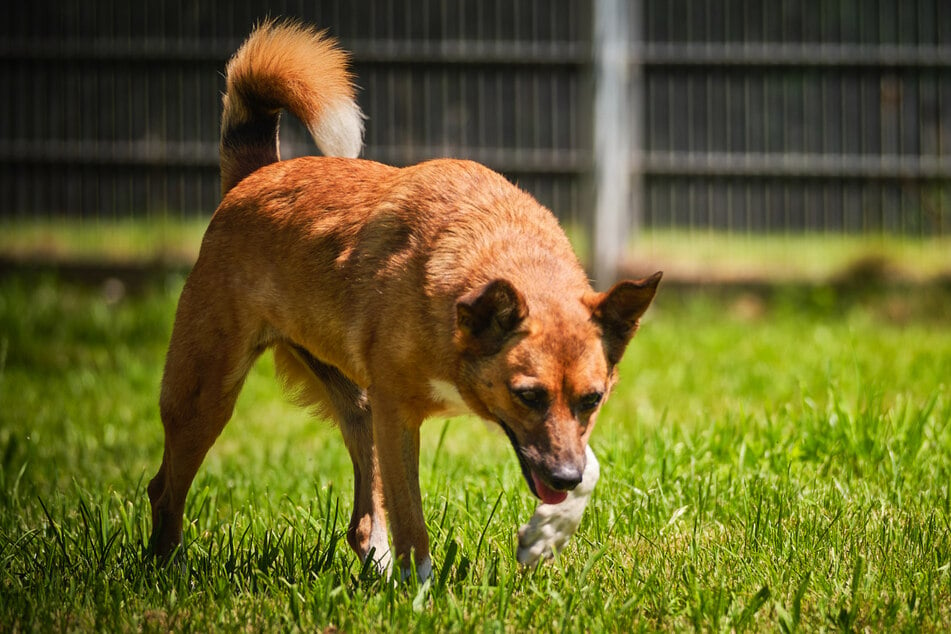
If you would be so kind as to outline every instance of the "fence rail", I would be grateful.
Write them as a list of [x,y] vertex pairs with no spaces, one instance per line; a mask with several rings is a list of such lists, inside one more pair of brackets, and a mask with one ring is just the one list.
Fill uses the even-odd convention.
[[771,43],[650,43],[632,46],[632,57],[646,64],[671,67],[684,66],[720,67],[779,67],[788,66],[800,68],[816,67],[833,68],[840,67],[871,68],[951,68],[951,46],[881,44],[877,45],[859,44],[801,43],[793,44]]
[[951,178],[951,160],[929,156],[777,153],[770,154],[749,152],[741,154],[725,152],[692,153],[688,152],[650,152],[645,156],[642,166],[644,172],[651,175],[668,175],[754,178],[763,177],[889,180],[943,180]]

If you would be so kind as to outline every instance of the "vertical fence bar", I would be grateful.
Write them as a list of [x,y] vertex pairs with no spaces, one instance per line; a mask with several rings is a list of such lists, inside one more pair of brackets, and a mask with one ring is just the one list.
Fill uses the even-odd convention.
[[628,120],[629,131],[628,138],[629,146],[627,154],[629,158],[628,173],[629,192],[626,201],[629,206],[628,225],[621,242],[622,256],[624,247],[628,240],[637,240],[644,221],[644,150],[646,146],[646,137],[644,109],[647,107],[645,81],[642,60],[644,40],[643,8],[641,0],[632,0],[626,4],[629,15],[618,17],[625,18],[629,28],[627,35],[628,45],[624,49],[629,53],[627,62],[629,89],[626,94],[630,100],[624,105]]
[[[640,21],[640,2],[636,0],[594,0],[593,36],[595,89],[594,102],[594,214],[592,238],[592,266],[595,285],[601,289],[615,281],[629,229],[628,206],[631,202],[632,162],[631,146],[633,129],[629,122],[638,117],[629,101],[629,10],[636,23]],[[639,208],[634,215],[639,218]]]

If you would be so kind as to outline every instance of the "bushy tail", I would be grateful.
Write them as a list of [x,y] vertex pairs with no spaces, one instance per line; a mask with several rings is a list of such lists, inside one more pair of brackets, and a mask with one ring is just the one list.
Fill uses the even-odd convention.
[[220,149],[222,196],[248,175],[263,166],[280,160],[278,141],[280,110],[286,109],[304,122],[321,151],[328,156],[357,157],[362,149],[363,116],[355,100],[355,90],[348,67],[348,56],[334,41],[315,29],[297,23],[266,21],[255,29],[227,64],[227,87],[224,95]]

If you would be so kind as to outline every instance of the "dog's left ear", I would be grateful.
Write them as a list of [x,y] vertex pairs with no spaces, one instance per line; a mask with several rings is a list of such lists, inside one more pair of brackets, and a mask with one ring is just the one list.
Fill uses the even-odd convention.
[[658,272],[648,277],[638,280],[627,280],[619,282],[606,292],[595,295],[589,303],[592,308],[592,318],[602,329],[605,350],[610,364],[615,365],[619,362],[627,345],[639,326],[639,320],[652,301],[663,273]]
[[504,279],[496,279],[482,287],[474,290],[460,298],[456,305],[456,339],[461,348],[480,355],[489,355],[498,352],[508,337],[515,331],[528,315],[528,310],[524,297],[511,283]]

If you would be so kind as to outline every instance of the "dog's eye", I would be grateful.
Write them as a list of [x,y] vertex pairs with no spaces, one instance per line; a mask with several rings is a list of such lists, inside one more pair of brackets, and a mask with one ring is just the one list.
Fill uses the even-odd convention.
[[547,406],[547,395],[543,389],[537,388],[525,388],[517,389],[513,388],[511,391],[516,398],[525,406],[532,409],[541,409]]
[[579,410],[585,412],[595,409],[600,403],[603,397],[603,394],[599,392],[592,392],[581,397],[578,402]]

